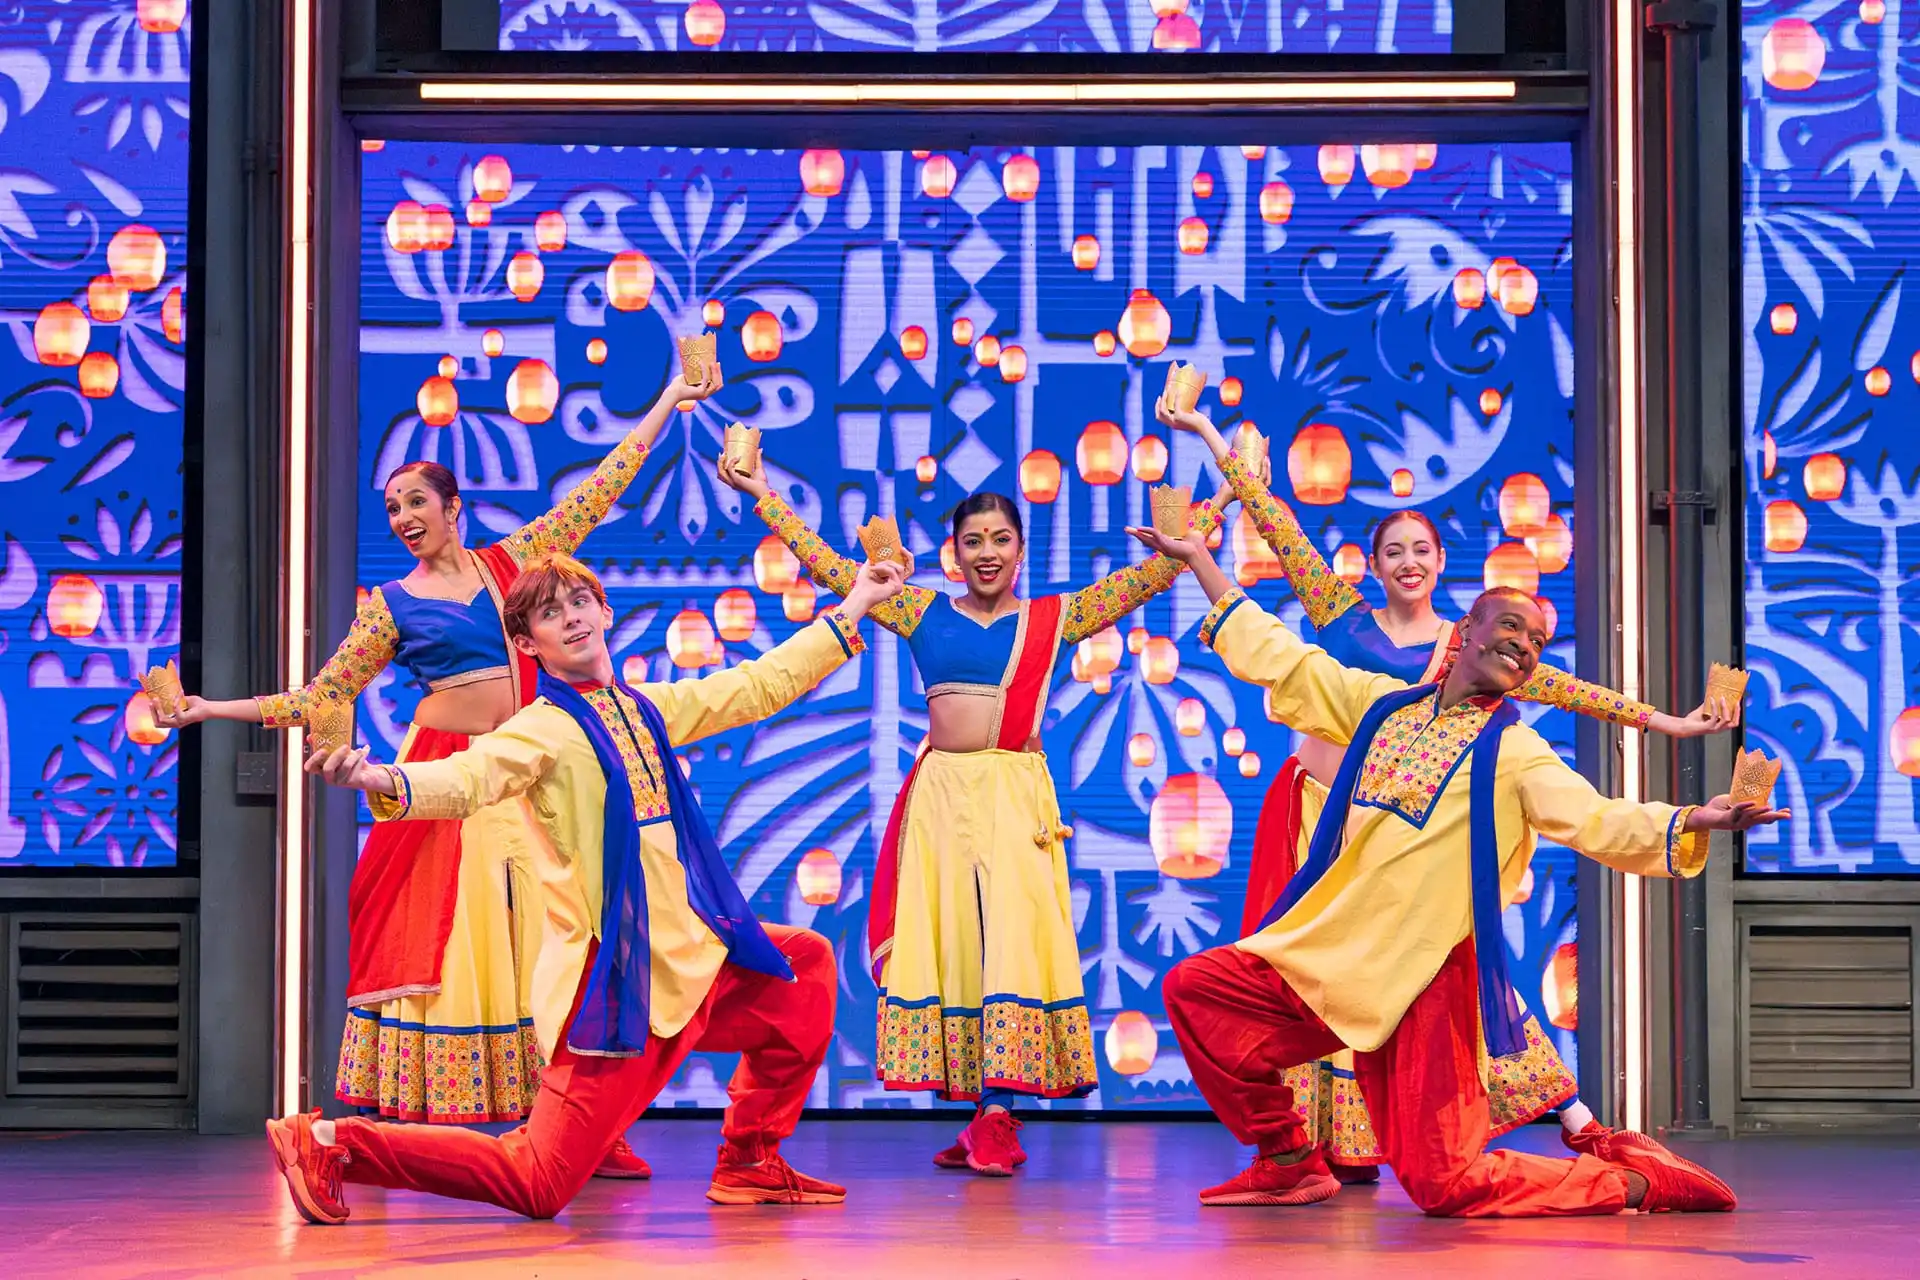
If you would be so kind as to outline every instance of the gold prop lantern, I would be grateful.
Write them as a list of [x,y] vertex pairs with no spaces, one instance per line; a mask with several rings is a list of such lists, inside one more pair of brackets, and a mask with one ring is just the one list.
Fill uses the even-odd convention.
[[897,524],[893,517],[871,517],[858,532],[859,539],[869,561],[873,563],[896,563],[906,575],[911,576],[914,568],[912,556],[906,549]]
[[311,701],[307,719],[307,749],[309,753],[320,752],[328,753],[351,744],[353,736],[353,704],[350,700],[328,696],[320,696]]
[[1752,803],[1768,809],[1782,766],[1779,760],[1769,760],[1761,750],[1750,750],[1737,753],[1729,797],[1735,804]]
[[1187,533],[1192,494],[1191,487],[1158,485],[1151,490],[1153,524],[1156,530],[1165,537],[1179,539]]
[[1706,700],[1709,705],[1720,705],[1730,714],[1737,716],[1744,704],[1749,675],[1746,671],[1715,662],[1711,665],[1706,683]]
[[176,661],[170,660],[165,667],[153,667],[139,677],[139,682],[154,711],[160,716],[172,716],[180,710],[184,697],[184,692],[178,674]]
[[733,471],[741,475],[751,474],[757,465],[760,454],[760,430],[756,427],[749,427],[736,422],[728,425],[724,433],[725,458]]
[[1178,413],[1193,412],[1207,383],[1207,375],[1196,367],[1176,362],[1169,366],[1162,401],[1170,411]]
[[696,387],[702,385],[706,376],[706,369],[716,360],[716,337],[709,332],[697,335],[678,338],[678,343],[683,379],[689,386]]

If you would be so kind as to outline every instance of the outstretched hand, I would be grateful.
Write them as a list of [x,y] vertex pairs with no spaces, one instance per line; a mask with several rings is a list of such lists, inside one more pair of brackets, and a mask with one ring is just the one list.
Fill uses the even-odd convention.
[[395,793],[391,776],[385,768],[369,761],[370,748],[355,748],[343,746],[330,751],[316,751],[306,760],[305,771],[336,787],[390,796]]
[[1687,831],[1745,831],[1758,826],[1770,825],[1791,818],[1791,809],[1772,810],[1752,802],[1734,802],[1729,795],[1723,794],[1690,812],[1686,824]]
[[765,477],[762,451],[756,450],[747,468],[736,468],[724,449],[718,460],[719,479],[730,487],[748,495],[757,502],[767,496],[771,489]]
[[719,360],[704,361],[702,380],[697,383],[690,383],[685,379],[684,371],[676,372],[663,394],[662,399],[676,406],[682,403],[706,400],[724,387],[724,379]]
[[1205,535],[1191,530],[1182,538],[1173,538],[1152,527],[1130,527],[1126,531],[1149,548],[1181,563],[1191,565],[1197,557],[1206,555]]
[[859,570],[854,583],[845,596],[841,612],[852,621],[857,621],[874,607],[899,595],[906,585],[906,573],[900,565],[892,561],[878,562],[869,561]]
[[1674,738],[1688,738],[1701,737],[1729,731],[1740,724],[1740,709],[1727,703],[1725,699],[1711,697],[1684,718],[1657,712],[1649,722],[1649,728]]
[[155,722],[161,727],[175,730],[203,722],[211,717],[211,709],[206,700],[195,695],[184,695],[171,712],[164,712],[155,704],[153,711]]

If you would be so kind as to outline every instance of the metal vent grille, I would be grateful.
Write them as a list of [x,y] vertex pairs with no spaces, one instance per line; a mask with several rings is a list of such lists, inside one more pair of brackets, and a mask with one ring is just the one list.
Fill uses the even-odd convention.
[[182,975],[193,972],[190,918],[178,916],[14,916],[8,920],[8,1028],[5,1092],[10,1097],[175,1098],[188,1094],[190,1029],[182,998]]
[[1913,930],[1910,925],[1817,925],[1750,923],[1742,935],[1742,977],[1744,993],[1743,1097],[1748,1100],[1890,1100],[1916,1097],[1914,1002],[1916,984]]

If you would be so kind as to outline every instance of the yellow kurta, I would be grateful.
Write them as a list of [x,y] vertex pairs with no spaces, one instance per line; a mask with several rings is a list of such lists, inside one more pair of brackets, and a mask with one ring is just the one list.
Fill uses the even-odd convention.
[[[1369,1052],[1383,1044],[1454,948],[1472,932],[1469,808],[1472,740],[1486,712],[1467,704],[1440,712],[1436,697],[1396,713],[1376,736],[1345,824],[1345,845],[1326,874],[1279,921],[1236,945],[1270,963],[1335,1033],[1354,1049]],[[1646,876],[1694,876],[1705,867],[1705,835],[1682,833],[1685,811],[1669,805],[1604,798],[1526,725],[1504,730],[1494,787],[1502,904],[1509,903],[1523,880],[1538,834],[1625,872]],[[1268,688],[1270,705],[1287,724],[1336,744],[1350,744],[1362,718],[1379,698],[1408,686],[1396,679],[1349,669],[1297,636],[1237,590],[1221,598],[1202,625],[1201,635],[1237,677]],[[1389,733],[1399,717],[1409,728]]]
[[[607,781],[589,739],[570,715],[542,699],[449,759],[398,766],[406,794],[398,800],[372,798],[378,820],[462,818],[513,796],[527,796],[543,837],[534,851],[536,869],[544,890],[545,931],[533,979],[533,1017],[541,1049],[550,1059],[573,1004],[591,944],[599,937],[603,897],[603,826]],[[661,761],[632,701],[610,688],[584,692],[622,752],[634,796],[645,882],[650,949],[650,1032],[666,1037],[679,1033],[698,1010],[725,959],[725,947],[691,907],[670,816],[663,769],[680,767],[673,759]],[[795,701],[864,647],[851,626],[831,612],[760,658],[699,679],[633,686],[659,709],[674,747],[773,715]]]

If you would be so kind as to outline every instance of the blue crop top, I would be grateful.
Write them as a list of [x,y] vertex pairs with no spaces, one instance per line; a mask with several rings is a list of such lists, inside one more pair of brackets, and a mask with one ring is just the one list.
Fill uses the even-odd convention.
[[491,592],[483,587],[466,603],[448,599],[415,596],[398,580],[383,585],[382,592],[399,637],[393,660],[434,691],[510,674],[510,658],[500,615]]
[[1437,641],[1405,647],[1396,644],[1378,624],[1370,609],[1353,608],[1328,621],[1325,626],[1316,628],[1311,639],[1344,666],[1372,673],[1391,676],[1411,685],[1419,683],[1425,675],[1435,652]]
[[938,593],[907,640],[918,671],[930,695],[941,685],[999,686],[1006,675],[1019,629],[1017,612],[1005,614],[986,626],[956,610],[949,595]]

